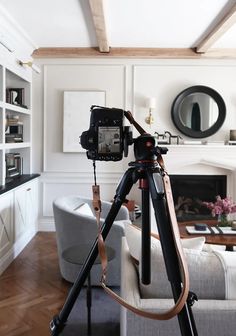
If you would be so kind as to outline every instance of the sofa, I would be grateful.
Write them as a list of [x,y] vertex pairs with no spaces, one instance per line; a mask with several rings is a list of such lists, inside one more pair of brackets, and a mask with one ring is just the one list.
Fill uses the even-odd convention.
[[[65,251],[74,246],[82,246],[83,244],[87,244],[92,247],[98,232],[96,220],[91,199],[75,195],[70,195],[57,198],[53,202],[54,222],[55,220],[57,246],[60,271],[63,278],[72,283],[74,282],[82,266],[78,264],[68,261],[65,257]],[[120,286],[120,261],[121,239],[124,235],[124,223],[131,223],[129,219],[129,213],[126,207],[122,206],[114,222],[106,240],[106,245],[110,247],[114,252],[115,257],[110,260],[108,264],[108,273],[107,278],[109,286]],[[91,285],[99,285],[101,276],[101,264],[94,264],[90,273],[91,275]],[[109,202],[102,201],[101,224],[103,223],[105,218],[111,207],[111,203]]]
[[[202,237],[202,241],[197,246],[192,247],[189,239],[186,243],[182,241],[189,269],[190,277],[190,289],[197,294],[198,298],[192,308],[198,332],[198,336],[235,336],[236,324],[236,252],[212,251],[209,248],[205,249],[204,238]],[[141,283],[139,276],[141,264],[140,251],[140,230],[134,229],[129,224],[125,231],[125,237],[122,238],[121,259],[121,296],[131,304],[142,309],[159,312],[164,312],[173,306],[172,292],[169,287],[169,283],[167,279],[160,242],[153,238],[151,240],[151,255],[152,261],[151,284],[146,286]],[[138,316],[121,306],[120,323],[121,329],[120,336],[181,336],[177,316],[167,321],[161,321],[148,319]],[[196,237],[193,243],[196,245]],[[132,262],[135,258],[136,263]]]

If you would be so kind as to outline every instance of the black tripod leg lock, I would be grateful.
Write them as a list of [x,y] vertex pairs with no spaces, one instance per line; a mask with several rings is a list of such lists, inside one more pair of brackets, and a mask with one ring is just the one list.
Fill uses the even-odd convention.
[[51,334],[52,336],[56,336],[60,334],[60,333],[64,328],[66,324],[61,322],[61,320],[60,320],[58,315],[57,315],[55,316],[54,316],[50,323],[50,328]]
[[193,292],[189,291],[189,292],[188,296],[187,301],[190,306],[193,306],[196,300],[197,302],[198,300],[198,299],[197,295]]

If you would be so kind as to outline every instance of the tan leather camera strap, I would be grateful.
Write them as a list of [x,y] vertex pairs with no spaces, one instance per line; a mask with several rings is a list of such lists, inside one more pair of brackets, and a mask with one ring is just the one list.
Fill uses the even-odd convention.
[[182,270],[182,291],[177,301],[172,308],[163,313],[156,313],[148,311],[143,310],[131,305],[126,301],[110,289],[106,284],[107,264],[108,264],[104,241],[102,236],[100,224],[101,205],[99,189],[98,185],[93,186],[93,201],[94,209],[96,214],[96,218],[98,226],[98,249],[101,261],[102,271],[101,285],[108,294],[119,303],[126,308],[131,311],[140,316],[152,319],[161,320],[166,320],[172,318],[180,312],[184,306],[188,297],[189,289],[189,277],[187,264],[185,258],[180,239],[178,226],[175,213],[174,205],[169,177],[165,170],[163,160],[161,156],[158,157],[158,162],[161,168],[163,175],[163,181],[166,199],[170,217],[174,240],[175,245],[179,261],[181,272]]

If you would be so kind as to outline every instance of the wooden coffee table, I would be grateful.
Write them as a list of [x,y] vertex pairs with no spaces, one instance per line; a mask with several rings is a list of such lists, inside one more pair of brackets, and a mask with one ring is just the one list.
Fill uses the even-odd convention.
[[234,246],[236,246],[236,235],[218,234],[205,234],[201,232],[202,233],[196,234],[189,234],[186,229],[186,226],[194,226],[196,223],[201,222],[205,223],[210,226],[214,226],[218,223],[216,221],[208,220],[202,220],[197,221],[179,222],[178,222],[180,234],[181,239],[182,238],[190,238],[204,236],[206,240],[206,243],[210,244],[225,245],[227,251],[232,251],[234,250]]

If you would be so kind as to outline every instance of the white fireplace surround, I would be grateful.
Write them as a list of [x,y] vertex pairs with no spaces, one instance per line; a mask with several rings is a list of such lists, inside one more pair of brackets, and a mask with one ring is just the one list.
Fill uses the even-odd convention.
[[[166,169],[168,174],[199,175],[226,175],[227,179],[227,196],[231,196],[236,202],[236,146],[231,146],[221,144],[223,145],[173,145],[167,146],[168,150],[167,154],[163,156]],[[151,206],[151,229],[153,232],[157,232],[155,217],[153,208]]]
[[180,174],[203,175],[227,175],[227,196],[231,196],[235,201],[236,199],[236,160],[236,146],[221,144],[223,145],[174,145],[168,146],[168,151],[164,158],[166,169],[169,174]]

